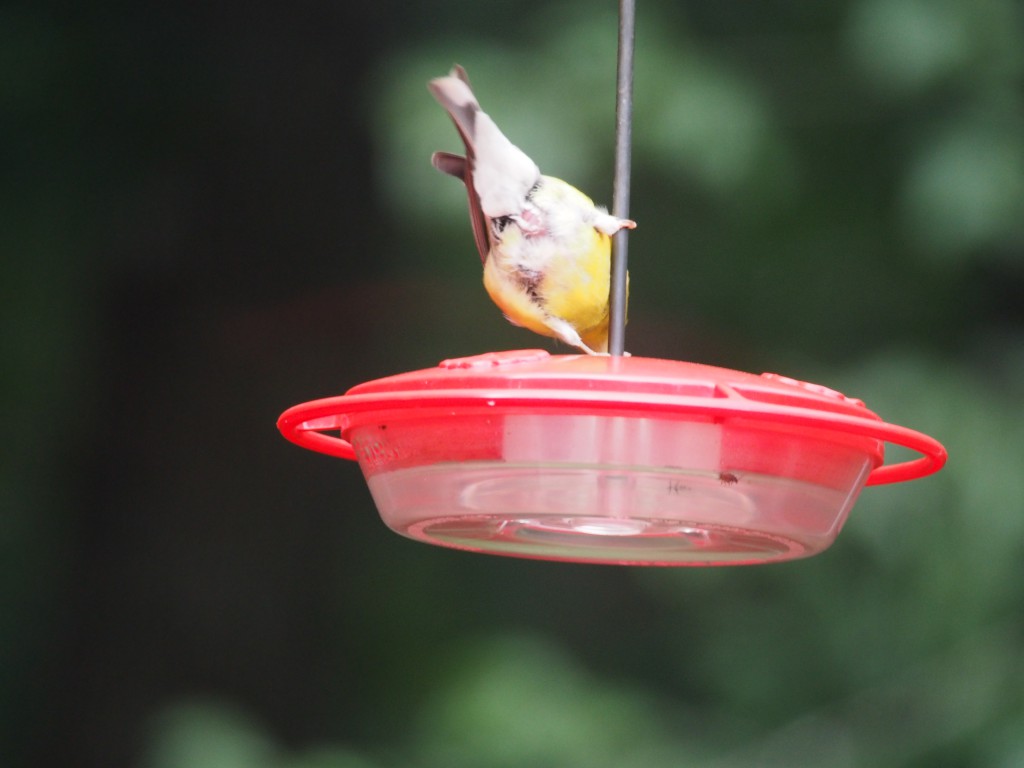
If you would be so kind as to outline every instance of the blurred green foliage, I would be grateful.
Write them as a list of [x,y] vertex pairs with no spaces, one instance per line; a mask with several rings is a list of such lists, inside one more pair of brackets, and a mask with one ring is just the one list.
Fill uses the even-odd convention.
[[106,3],[102,17],[59,4],[0,7],[0,221],[6,451],[0,467],[0,749],[5,765],[141,766],[145,768],[330,768],[495,766],[1015,766],[1024,763],[1024,202],[1024,18],[1013,0],[774,0],[764,3],[639,4],[637,47],[629,348],[633,353],[786,373],[860,397],[884,418],[937,436],[952,456],[942,474],[904,486],[867,488],[834,548],[813,560],[755,569],[655,570],[583,567],[469,556],[411,544],[384,531],[356,469],[297,451],[275,435],[272,419],[288,405],[460,354],[545,343],[505,323],[483,294],[461,186],[430,168],[432,150],[459,148],[455,131],[423,86],[456,62],[466,65],[485,109],[543,169],[610,203],[616,9],[577,2],[416,4],[166,7],[157,14]]

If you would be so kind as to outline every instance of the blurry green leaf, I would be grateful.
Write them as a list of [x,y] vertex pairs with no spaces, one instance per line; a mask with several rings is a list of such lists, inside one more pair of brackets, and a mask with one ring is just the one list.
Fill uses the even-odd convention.
[[862,0],[853,6],[853,16],[848,34],[850,48],[857,62],[880,88],[901,91],[918,90],[955,71],[970,55],[971,42],[965,17],[970,7],[958,2],[919,0]]
[[925,252],[946,259],[971,253],[982,247],[995,245],[1014,236],[1024,239],[1024,117],[1011,115],[1002,121],[996,116],[980,115],[946,127],[919,149],[910,167],[903,192],[905,214],[909,228]]
[[849,766],[904,766],[910,764],[932,765],[951,746],[977,730],[1006,703],[1008,690],[1004,683],[1006,674],[1014,672],[1013,641],[1008,631],[981,632],[946,650],[920,660],[842,699],[810,712],[739,749],[725,759],[711,764],[716,768],[757,765],[766,768],[800,765],[836,767]]
[[[986,758],[984,764],[993,766],[993,768],[1016,768],[1024,764],[1024,702],[1018,702],[1016,711],[1003,718],[1000,726],[995,729],[995,733],[988,736],[982,745],[980,751]],[[1018,691],[1024,690],[1024,669],[1019,669],[1015,680],[1011,678],[1010,683],[1016,683]]]
[[272,768],[277,764],[278,750],[271,740],[257,724],[246,715],[228,705],[210,701],[194,701],[173,706],[159,716],[152,725],[152,736],[142,763],[145,768]]
[[372,768],[376,764],[350,750],[341,747],[331,746],[324,746],[305,750],[294,756],[285,759],[277,764],[277,768]]
[[[639,152],[659,164],[664,172],[670,169],[684,179],[691,177],[718,193],[729,193],[752,181],[751,175],[760,164],[763,155],[775,155],[777,160],[782,148],[772,146],[772,129],[766,109],[754,85],[694,51],[682,50],[665,44],[664,48],[648,50],[638,63],[638,79],[641,84],[638,96],[637,127],[634,134]],[[652,38],[649,42],[667,42]]]
[[421,748],[431,765],[444,766],[636,766],[679,765],[678,758],[664,762],[657,756],[686,737],[685,729],[670,735],[664,728],[664,712],[657,711],[654,701],[641,693],[592,678],[570,656],[537,639],[508,636],[484,641],[462,657],[460,666],[450,683],[424,711],[419,728]]

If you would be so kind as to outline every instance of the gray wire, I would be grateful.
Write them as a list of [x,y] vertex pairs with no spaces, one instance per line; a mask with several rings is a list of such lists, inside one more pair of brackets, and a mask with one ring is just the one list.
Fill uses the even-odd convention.
[[[628,218],[631,165],[631,138],[633,95],[633,72],[635,29],[635,0],[619,0],[619,23],[616,114],[616,142],[612,215],[621,218]],[[611,285],[610,292],[609,351],[612,356],[620,356],[624,354],[627,290],[628,231],[624,229],[613,235]]]

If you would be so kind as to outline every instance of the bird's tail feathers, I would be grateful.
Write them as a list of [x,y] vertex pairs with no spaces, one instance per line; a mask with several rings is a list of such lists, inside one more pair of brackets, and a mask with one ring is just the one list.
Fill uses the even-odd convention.
[[429,90],[450,115],[458,130],[466,147],[468,154],[472,155],[475,144],[475,132],[476,116],[480,111],[480,107],[468,83],[468,77],[461,67],[456,66],[448,76],[430,80]]

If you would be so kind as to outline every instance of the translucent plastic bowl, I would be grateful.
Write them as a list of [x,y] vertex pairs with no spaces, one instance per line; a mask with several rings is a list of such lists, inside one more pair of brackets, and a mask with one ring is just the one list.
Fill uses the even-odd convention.
[[[287,438],[312,449],[358,461],[384,522],[398,533],[434,544],[482,552],[568,561],[663,565],[705,565],[759,563],[809,556],[831,546],[865,484],[910,479],[939,470],[946,453],[931,437],[885,423],[858,401],[826,388],[771,374],[759,376],[696,364],[641,358],[601,358],[524,350],[446,361],[438,367],[360,384],[343,396],[295,406],[283,415],[278,425]],[[884,442],[899,443],[925,454],[914,461],[883,467]]]

